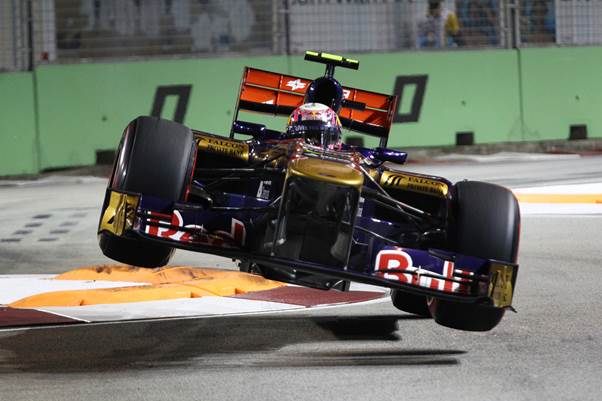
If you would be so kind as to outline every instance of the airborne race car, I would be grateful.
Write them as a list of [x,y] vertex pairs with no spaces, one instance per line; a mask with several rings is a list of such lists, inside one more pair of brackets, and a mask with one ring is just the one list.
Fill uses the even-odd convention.
[[[176,247],[240,260],[240,270],[273,279],[327,290],[348,290],[350,280],[390,288],[393,304],[400,310],[434,318],[437,323],[462,330],[483,331],[495,328],[511,304],[518,270],[517,259],[520,219],[517,201],[509,190],[489,183],[465,181],[454,184],[443,178],[402,171],[406,153],[385,148],[397,101],[397,97],[342,86],[333,78],[335,66],[357,69],[360,62],[324,53],[306,52],[305,59],[326,64],[325,76],[310,80],[246,67],[243,73],[232,130],[228,138],[190,129],[174,122],[151,117],[138,117],[125,128],[104,201],[98,230],[100,247],[106,256],[135,266],[158,267],[167,264]],[[380,147],[373,149],[344,145],[338,150],[317,147],[262,125],[238,120],[239,110],[288,116],[296,107],[309,102],[325,104],[336,111],[344,128],[380,138]],[[247,140],[234,139],[235,134],[247,135]]]

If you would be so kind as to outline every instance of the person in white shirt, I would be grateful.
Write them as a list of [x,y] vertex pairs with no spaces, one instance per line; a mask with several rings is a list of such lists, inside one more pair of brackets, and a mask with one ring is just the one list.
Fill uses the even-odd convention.
[[455,13],[444,8],[442,4],[442,0],[429,0],[428,5],[426,19],[419,24],[418,28],[417,43],[417,47],[422,48],[440,48],[458,45],[460,27]]

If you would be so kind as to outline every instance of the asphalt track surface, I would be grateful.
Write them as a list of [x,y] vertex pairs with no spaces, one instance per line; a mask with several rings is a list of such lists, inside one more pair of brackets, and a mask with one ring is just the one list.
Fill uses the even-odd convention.
[[[444,328],[427,319],[411,317],[385,303],[265,316],[169,320],[40,329],[0,333],[0,400],[336,400],[599,400],[602,375],[602,215],[524,215],[519,260],[521,267],[514,303],[519,313],[508,313],[498,328],[486,333],[467,333]],[[109,262],[97,249],[95,231],[105,181],[92,178],[60,178],[28,183],[0,182],[0,274],[57,273],[77,266]],[[465,178],[488,180],[516,188],[563,183],[602,182],[602,157],[502,163],[410,165],[410,169],[447,176],[455,180]],[[202,266],[233,267],[231,261],[180,251],[174,262]]]

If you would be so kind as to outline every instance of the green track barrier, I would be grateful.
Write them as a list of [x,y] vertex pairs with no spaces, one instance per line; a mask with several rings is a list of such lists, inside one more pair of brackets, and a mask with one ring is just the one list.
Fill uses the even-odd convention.
[[[95,151],[114,148],[125,125],[137,115],[150,114],[158,87],[187,89],[189,94],[184,123],[195,128],[223,134],[228,134],[242,70],[245,65],[313,78],[323,74],[323,65],[305,62],[301,57],[260,57],[254,59],[242,58],[158,61],[134,63],[42,66],[36,71],[38,82],[41,168],[92,164],[95,160]],[[405,122],[394,124],[390,146],[426,146],[455,144],[456,132],[473,131],[476,143],[502,142],[521,139],[517,62],[515,51],[488,51],[482,52],[432,53],[407,53],[361,56],[361,67],[358,72],[339,68],[336,75],[344,84],[387,93],[404,90],[397,117]],[[173,118],[180,99],[174,94],[165,96],[162,117]],[[281,118],[270,124],[270,117],[245,115],[240,116],[258,122],[267,121],[272,128],[283,128],[285,120]],[[366,145],[376,145],[377,141],[366,138]],[[416,84],[415,79],[422,80],[422,89]],[[423,91],[422,100],[417,99],[419,90]]]
[[537,48],[520,50],[520,56],[522,79],[522,97],[524,106],[524,139],[532,141],[559,139],[568,139],[570,125],[587,125],[588,138],[602,138],[602,47],[583,47],[581,48]]
[[31,73],[1,73],[0,78],[0,175],[9,175],[38,173],[35,117],[34,108],[34,87]]
[[[335,75],[343,84],[373,91],[399,94],[401,99],[389,143],[393,147],[454,145],[458,133],[471,133],[475,144],[556,139],[567,139],[570,125],[587,125],[588,137],[602,137],[602,114],[597,110],[602,101],[602,83],[598,69],[602,56],[602,48],[561,48],[374,54],[356,55],[361,62],[359,71],[338,68]],[[30,73],[0,75],[0,93],[10,95],[0,96],[0,143],[3,153],[0,162],[0,175],[27,173],[52,168],[95,164],[97,151],[115,149],[125,125],[139,115],[148,115],[155,111],[165,118],[180,120],[190,127],[224,135],[228,134],[242,70],[245,65],[311,78],[323,75],[324,66],[303,61],[302,56],[172,60],[119,63],[39,66],[34,73],[36,86]],[[271,128],[282,129],[286,119],[245,113],[239,117],[257,122],[267,122]],[[376,145],[376,140],[365,138],[366,146]]]

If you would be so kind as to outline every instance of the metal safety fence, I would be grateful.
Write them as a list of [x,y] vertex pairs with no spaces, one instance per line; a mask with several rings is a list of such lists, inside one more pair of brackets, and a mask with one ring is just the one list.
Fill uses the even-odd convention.
[[309,48],[334,52],[382,52],[404,50],[480,48],[505,48],[534,46],[602,44],[602,0],[187,0],[0,0],[0,71],[26,70],[43,63],[94,61],[107,59],[233,55],[296,54]]

